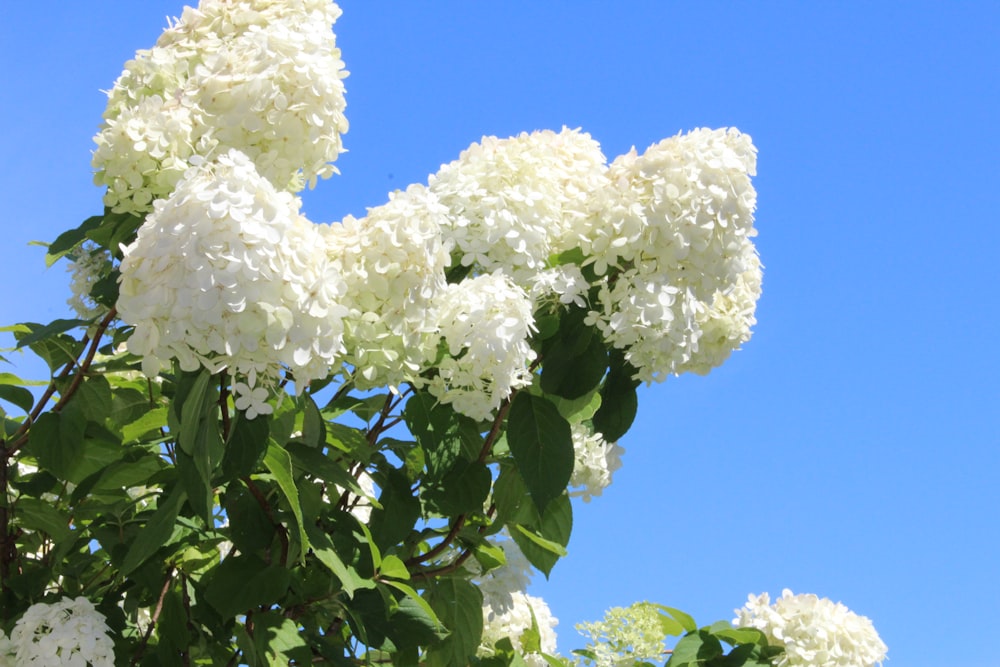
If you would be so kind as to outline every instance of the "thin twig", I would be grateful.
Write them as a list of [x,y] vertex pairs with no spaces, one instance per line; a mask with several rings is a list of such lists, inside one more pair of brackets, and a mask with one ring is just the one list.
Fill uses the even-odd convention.
[[172,565],[168,570],[166,579],[162,588],[148,626],[141,641],[139,646],[130,663],[131,665],[135,665],[140,659],[147,645],[155,626],[162,611],[164,600],[171,584],[174,571],[174,567]]

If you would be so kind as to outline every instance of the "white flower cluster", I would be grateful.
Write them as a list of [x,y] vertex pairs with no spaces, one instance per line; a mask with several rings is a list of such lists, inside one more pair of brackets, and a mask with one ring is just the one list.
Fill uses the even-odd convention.
[[105,618],[87,598],[78,597],[74,599],[67,598],[52,604],[38,603],[31,606],[17,622],[8,639],[0,630],[0,665],[10,665],[44,667],[114,667],[113,643]]
[[439,338],[435,310],[436,300],[446,288],[445,272],[450,258],[440,230],[447,211],[425,187],[413,184],[405,191],[393,192],[388,203],[369,210],[367,216],[359,220],[349,216],[340,223],[327,227],[330,252],[341,265],[347,288],[344,302],[349,311],[345,318],[346,363],[353,368],[353,382],[361,390],[388,385],[396,388],[403,383],[417,381],[419,374],[436,358]]
[[233,149],[214,162],[193,166],[168,199],[157,200],[155,208],[140,228],[136,240],[123,251],[118,309],[122,320],[136,327],[128,342],[129,351],[143,357],[143,372],[153,377],[174,357],[187,372],[202,366],[214,373],[225,369],[242,380],[234,385],[237,408],[247,410],[248,418],[269,411],[267,386],[258,386],[260,378],[273,378],[282,365],[293,372],[297,388],[328,374],[341,355],[344,307],[341,303],[345,288],[338,265],[329,259],[320,229],[299,214],[299,200],[290,193],[277,191],[243,154]]
[[616,607],[609,609],[601,621],[577,624],[576,629],[583,635],[589,635],[590,639],[586,648],[594,655],[593,659],[585,662],[592,662],[598,667],[614,667],[622,665],[657,663],[662,660],[665,649],[662,615],[655,605],[645,602],[638,602],[626,608]]
[[776,667],[870,667],[881,665],[886,656],[887,649],[867,617],[857,615],[842,604],[810,594],[794,595],[786,588],[772,606],[768,594],[750,595],[745,606],[737,611],[733,624],[741,627],[756,628],[764,633],[771,644],[784,646],[784,653],[774,660]]
[[529,563],[514,541],[508,538],[496,543],[504,552],[506,563],[476,579],[475,583],[483,594],[484,627],[479,654],[484,657],[493,654],[495,642],[508,637],[516,650],[522,653],[527,663],[533,667],[544,667],[548,662],[527,642],[527,634],[537,633],[538,647],[543,653],[555,654],[557,641],[555,627],[558,623],[544,600],[526,593],[533,571]]
[[549,130],[527,133],[506,139],[487,137],[463,151],[458,159],[442,167],[429,181],[429,187],[450,211],[447,233],[461,264],[486,274],[501,269],[523,287],[539,271],[545,268],[551,254],[575,247],[576,243],[569,241],[586,218],[591,194],[606,186],[605,160],[598,143],[585,133],[564,128],[559,134]]
[[251,157],[261,174],[281,189],[299,191],[306,183],[336,173],[331,163],[343,149],[340,135],[347,131],[343,79],[346,75],[331,27],[342,11],[330,0],[203,0],[198,8],[186,7],[182,17],[165,31],[152,49],[140,51],[126,66],[111,92],[93,158],[96,184],[108,186],[105,203],[117,212],[148,213],[154,200],[168,195],[196,156],[211,157],[234,147]]
[[600,275],[615,267],[619,273],[600,286],[598,300],[587,321],[599,328],[608,342],[626,352],[626,358],[638,371],[638,378],[649,383],[684,371],[707,372],[751,336],[756,301],[760,293],[761,267],[751,240],[756,233],[752,225],[756,196],[749,177],[755,174],[756,153],[749,137],[736,130],[700,130],[661,141],[639,156],[633,151],[616,159],[607,172],[612,186],[595,199],[594,208],[580,246]]
[[622,466],[621,457],[625,450],[616,443],[607,443],[600,433],[595,433],[584,423],[575,423],[570,425],[574,449],[574,467],[569,484],[571,496],[580,497],[587,503],[594,497],[600,496],[603,490],[611,484],[613,473]]
[[475,419],[486,420],[514,390],[532,384],[530,366],[536,355],[529,345],[529,337],[535,328],[531,301],[523,289],[513,284],[508,276],[498,272],[469,278],[448,286],[441,296],[437,320],[449,354],[437,364],[438,372],[430,382],[429,391],[443,403],[452,404],[455,410]]
[[90,294],[97,282],[110,274],[112,269],[111,255],[108,251],[90,243],[83,243],[72,252],[72,261],[67,270],[71,273],[71,288],[73,295],[67,302],[76,313],[80,319],[91,319],[107,312],[107,308],[97,303]]

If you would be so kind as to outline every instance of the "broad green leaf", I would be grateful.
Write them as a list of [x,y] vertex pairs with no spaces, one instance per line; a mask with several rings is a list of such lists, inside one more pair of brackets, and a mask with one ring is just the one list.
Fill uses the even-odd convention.
[[695,621],[691,616],[684,612],[675,608],[657,604],[653,605],[658,609],[666,613],[680,624],[685,631],[690,632],[697,630],[697,625]]
[[18,337],[16,348],[20,348],[32,345],[76,328],[90,324],[90,320],[72,319],[56,319],[46,325],[42,325],[37,323],[23,323],[23,326],[27,327],[30,333],[22,337]]
[[406,580],[410,579],[410,573],[401,559],[395,555],[389,554],[382,558],[382,562],[379,571],[380,576]]
[[682,667],[686,665],[699,665],[723,655],[722,647],[720,641],[706,631],[694,631],[683,637],[674,648],[668,666],[673,667]]
[[21,409],[26,414],[30,413],[34,403],[34,395],[27,389],[23,387],[6,384],[0,384],[0,399],[7,401]]
[[369,523],[369,527],[376,543],[380,548],[387,549],[396,545],[408,536],[420,516],[420,501],[413,495],[408,478],[398,470],[392,470],[380,484],[381,492],[379,498],[380,508],[373,509]]
[[640,382],[632,378],[636,370],[626,361],[621,351],[615,351],[612,355],[610,370],[600,390],[601,405],[593,417],[594,430],[602,435],[607,442],[616,442],[622,438],[631,426],[637,413],[638,401],[636,389]]
[[20,526],[47,534],[57,541],[64,539],[71,534],[70,521],[69,515],[47,502],[40,499],[28,497],[22,497],[17,500],[16,507],[16,516]]
[[515,398],[508,414],[507,441],[520,473],[539,512],[543,514],[549,502],[563,493],[568,485],[574,465],[574,452],[570,425],[559,413],[557,408],[547,399],[521,391]]
[[427,591],[426,599],[437,616],[450,632],[448,637],[428,647],[426,664],[430,667],[464,667],[469,664],[469,659],[474,656],[482,638],[483,622],[482,606],[483,598],[479,589],[465,579],[450,578],[437,581],[435,585]]
[[264,459],[264,465],[273,476],[286,498],[297,523],[302,550],[302,559],[310,546],[304,523],[296,485],[293,477],[291,457],[287,451],[272,440],[269,444]]
[[451,409],[445,406],[438,405],[436,398],[424,391],[417,391],[407,401],[403,414],[407,427],[423,450],[428,473],[428,479],[433,480],[438,479],[455,464],[462,450],[461,443],[458,433],[458,415]]
[[168,497],[162,500],[154,514],[140,531],[126,554],[119,571],[122,577],[127,576],[150,557],[167,542],[173,532],[175,523],[180,507],[186,496],[186,492],[179,486],[172,491]]
[[307,394],[303,394],[300,399],[303,403],[302,441],[310,447],[321,447],[325,444],[326,438],[326,433],[325,424],[322,416],[311,395]]
[[[49,381],[39,380],[26,380],[14,374],[7,372],[0,372],[0,385],[12,385],[24,387],[33,386],[45,386],[49,384]],[[9,327],[4,327],[1,331],[9,329]]]
[[341,583],[349,598],[353,596],[357,589],[369,589],[375,587],[375,582],[358,574],[354,567],[346,564],[342,560],[329,536],[314,524],[306,524],[306,529],[313,552],[317,559],[333,573]]
[[541,388],[547,393],[569,399],[575,399],[588,394],[599,385],[608,367],[608,353],[602,337],[596,329],[584,323],[587,311],[581,308],[574,308],[562,316],[558,335],[546,342],[541,378]]
[[238,412],[231,424],[229,436],[226,443],[220,466],[224,482],[251,475],[260,463],[267,449],[269,440],[269,418],[265,415],[260,415],[253,419],[246,419],[244,414]]
[[52,243],[48,245],[45,261],[47,266],[50,266],[61,257],[73,249],[86,238],[87,233],[99,227],[104,219],[104,215],[98,215],[87,218],[76,228],[64,232],[57,237]]
[[511,528],[511,535],[529,561],[548,577],[558,559],[566,555],[566,550],[572,530],[572,505],[567,495],[564,494],[551,503],[539,521],[532,525],[517,524]]
[[227,558],[212,570],[205,592],[205,599],[224,618],[230,618],[261,605],[270,605],[277,602],[285,596],[291,579],[291,571],[277,564],[269,565],[257,556],[250,554],[239,554]]
[[110,416],[112,409],[112,391],[107,379],[99,375],[85,378],[79,386],[76,394],[73,398],[74,402],[79,402],[89,421],[101,424]]
[[359,496],[365,495],[355,478],[339,464],[324,454],[319,449],[291,441],[286,447],[297,469],[304,472],[336,485],[342,489],[347,489]]
[[397,606],[390,619],[390,637],[397,648],[405,649],[422,647],[447,636],[448,632],[429,604],[412,587],[397,581],[385,581],[384,583],[403,593],[404,597],[397,601]]
[[121,430],[123,442],[127,443],[137,440],[143,435],[151,431],[163,428],[166,424],[168,408],[165,406],[161,406],[145,413],[137,419],[123,426]]
[[444,516],[455,516],[469,512],[482,511],[490,489],[492,479],[488,468],[482,463],[459,460],[437,483],[429,484],[422,492],[421,496],[428,507]]
[[257,654],[266,656],[268,667],[286,667],[290,664],[309,664],[312,660],[312,655],[298,626],[293,620],[286,618],[278,611],[254,614],[254,643]]
[[202,435],[202,427],[207,416],[206,405],[207,400],[214,402],[213,392],[208,389],[212,376],[207,370],[201,369],[185,393],[181,391],[186,383],[182,382],[175,400],[175,404],[179,410],[180,424],[180,431],[178,437],[178,443],[181,449],[188,454],[193,456],[198,438]]
[[60,413],[47,412],[40,415],[29,431],[29,450],[38,460],[41,467],[50,471],[62,479],[76,478],[76,473],[83,460],[83,445],[86,423],[85,415],[71,403]]

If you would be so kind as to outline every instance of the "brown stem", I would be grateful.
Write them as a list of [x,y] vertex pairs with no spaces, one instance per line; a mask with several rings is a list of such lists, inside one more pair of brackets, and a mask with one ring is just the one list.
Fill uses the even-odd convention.
[[[57,413],[65,406],[75,393],[82,382],[95,356],[103,335],[107,328],[116,317],[117,312],[113,307],[98,325],[92,338],[89,342],[86,355],[77,372],[73,377],[69,387],[63,392],[51,411]],[[46,403],[56,390],[56,380],[53,380],[32,411],[29,417],[14,435],[15,440],[10,449],[10,454],[14,454],[18,450],[27,442],[29,427],[40,415]],[[64,379],[76,363],[75,359],[64,367],[57,380]],[[88,339],[85,335],[81,342],[87,344]]]
[[173,565],[168,570],[166,579],[162,588],[153,613],[151,617],[151,621],[144,634],[139,646],[130,663],[132,665],[137,664],[141,657],[147,645],[155,626],[162,611],[164,600],[171,584],[174,571]]

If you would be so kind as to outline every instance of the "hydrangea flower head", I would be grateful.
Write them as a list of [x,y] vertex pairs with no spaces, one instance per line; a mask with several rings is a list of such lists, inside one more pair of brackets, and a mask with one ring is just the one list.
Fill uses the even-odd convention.
[[576,246],[572,238],[586,216],[591,193],[604,187],[606,166],[600,147],[588,134],[564,128],[559,134],[550,130],[527,133],[505,139],[486,137],[462,152],[458,159],[442,167],[429,181],[429,187],[450,210],[450,224],[446,232],[455,245],[455,253],[462,266],[474,266],[478,272],[486,273],[501,270],[513,277],[517,284],[528,289],[530,278],[545,266],[550,255]]
[[741,627],[756,628],[764,633],[771,644],[784,646],[784,653],[775,659],[775,667],[872,667],[882,664],[888,650],[868,618],[854,613],[842,604],[811,594],[794,595],[786,588],[772,606],[768,593],[750,595],[745,606],[737,611],[733,624]]
[[67,665],[73,667],[114,667],[113,643],[105,618],[84,596],[73,599],[67,598],[51,604],[39,603],[32,605],[17,622],[11,634],[10,643],[15,650],[16,665],[36,665],[40,667],[53,667]]
[[755,174],[756,152],[748,136],[733,130],[700,130],[661,141],[641,155],[631,152],[616,159],[609,169],[610,188],[594,197],[594,211],[581,247],[598,273],[614,277],[601,284],[588,321],[601,331],[606,341],[626,352],[626,359],[638,370],[637,378],[650,383],[687,371],[705,373],[723,362],[733,350],[749,339],[761,283],[761,265],[751,240],[756,234],[752,219],[757,197],[749,178]]
[[497,272],[467,279],[455,284],[449,284],[442,294],[437,314],[437,323],[449,353],[437,366],[438,372],[430,382],[429,391],[443,403],[452,404],[456,411],[478,420],[486,420],[514,390],[529,385],[532,380],[530,365],[536,356],[529,344],[529,336],[535,330],[531,299],[503,273]]
[[155,199],[166,197],[197,155],[212,158],[234,147],[251,157],[261,174],[280,188],[296,191],[336,172],[331,164],[343,150],[341,136],[347,129],[343,80],[346,74],[331,26],[342,12],[329,0],[243,0],[239,1],[205,0],[196,8],[186,8],[181,18],[165,31],[152,49],[138,52],[109,92],[109,100],[93,159],[96,183],[108,187],[104,202],[118,212],[147,213]]
[[300,202],[292,193],[280,192],[257,172],[254,164],[243,154],[232,150],[215,161],[192,167],[169,198],[157,201],[132,244],[123,249],[118,310],[122,320],[136,327],[128,343],[128,351],[143,357],[143,371],[152,378],[174,358],[187,372],[202,366],[214,373],[224,369],[240,379],[234,385],[237,407],[252,417],[267,410],[268,389],[257,386],[258,378],[274,378],[282,367],[292,370],[297,388],[328,374],[341,356],[344,308],[340,303],[345,287],[337,264],[329,259],[320,229],[299,213]]
[[387,385],[397,387],[403,383],[416,381],[419,375],[436,357],[439,339],[435,311],[437,299],[446,287],[445,271],[451,259],[440,230],[447,211],[425,187],[413,184],[407,190],[394,193],[386,204],[368,210],[368,215],[359,220],[349,216],[340,223],[326,228],[331,255],[340,263],[347,287],[344,302],[350,313],[345,318],[346,364],[351,368],[354,385],[363,390]]

